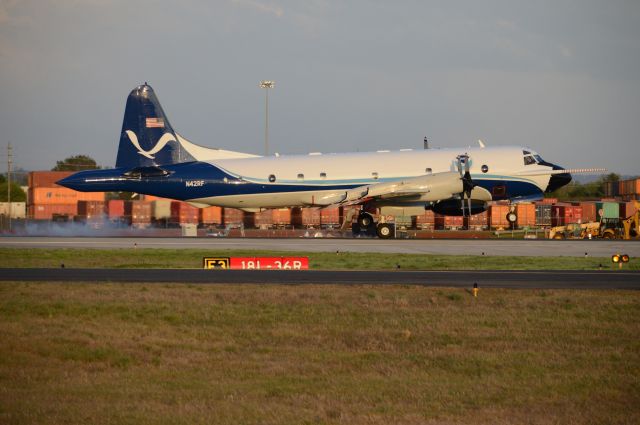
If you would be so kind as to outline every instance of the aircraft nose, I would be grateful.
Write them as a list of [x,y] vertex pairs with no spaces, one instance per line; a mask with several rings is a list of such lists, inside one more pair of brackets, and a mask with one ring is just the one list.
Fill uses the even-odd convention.
[[73,190],[80,190],[85,183],[85,179],[81,177],[78,177],[76,172],[76,174],[71,175],[60,180],[55,183],[59,185]]
[[[571,174],[567,172],[561,173],[551,175],[548,185],[545,192],[549,193],[554,191],[570,183],[572,179]],[[553,170],[563,170],[565,169],[557,165],[553,165]]]

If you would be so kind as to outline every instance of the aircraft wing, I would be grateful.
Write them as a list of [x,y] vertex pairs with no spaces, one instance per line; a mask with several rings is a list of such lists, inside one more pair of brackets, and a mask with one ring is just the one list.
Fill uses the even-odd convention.
[[[463,184],[460,174],[455,172],[445,172],[420,176],[398,181],[375,183],[354,188],[341,193],[332,195],[325,198],[326,204],[356,205],[374,199],[384,200],[403,197],[414,197],[421,201],[439,201],[459,197],[463,190]],[[474,187],[471,193],[471,199],[491,201],[491,193],[480,187]]]

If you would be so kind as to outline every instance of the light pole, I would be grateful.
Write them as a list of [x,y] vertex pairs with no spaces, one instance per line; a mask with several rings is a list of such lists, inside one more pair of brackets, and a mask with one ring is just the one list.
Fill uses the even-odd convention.
[[269,95],[268,97],[269,90],[275,86],[275,82],[270,80],[264,80],[260,82],[259,87],[265,89],[265,95],[266,93],[265,100],[265,156],[268,156],[269,152],[268,137],[268,129],[269,113],[268,104]]

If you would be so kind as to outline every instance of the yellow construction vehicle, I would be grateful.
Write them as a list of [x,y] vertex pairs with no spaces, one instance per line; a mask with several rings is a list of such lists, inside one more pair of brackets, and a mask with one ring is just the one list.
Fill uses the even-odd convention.
[[550,229],[548,237],[550,239],[588,239],[590,234],[593,237],[600,237],[601,222],[589,222],[587,223],[571,223],[564,226],[555,226]]
[[640,239],[640,202],[636,201],[635,206],[636,210],[635,213],[623,220],[622,219],[623,233],[623,239]]
[[635,202],[636,209],[635,213],[624,219],[604,219],[599,222],[577,223],[573,223],[563,226],[552,227],[549,232],[549,239],[588,239],[590,234],[592,238],[621,239],[627,240],[632,239],[640,239],[640,202]]

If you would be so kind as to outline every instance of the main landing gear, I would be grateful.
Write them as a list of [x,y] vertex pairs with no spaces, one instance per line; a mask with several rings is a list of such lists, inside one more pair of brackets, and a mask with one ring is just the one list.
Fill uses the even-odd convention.
[[364,233],[368,236],[377,236],[382,239],[391,238],[395,236],[395,225],[392,223],[376,223],[373,216],[370,214],[362,211],[358,216],[356,221],[352,225],[352,231],[354,236],[356,236]]

